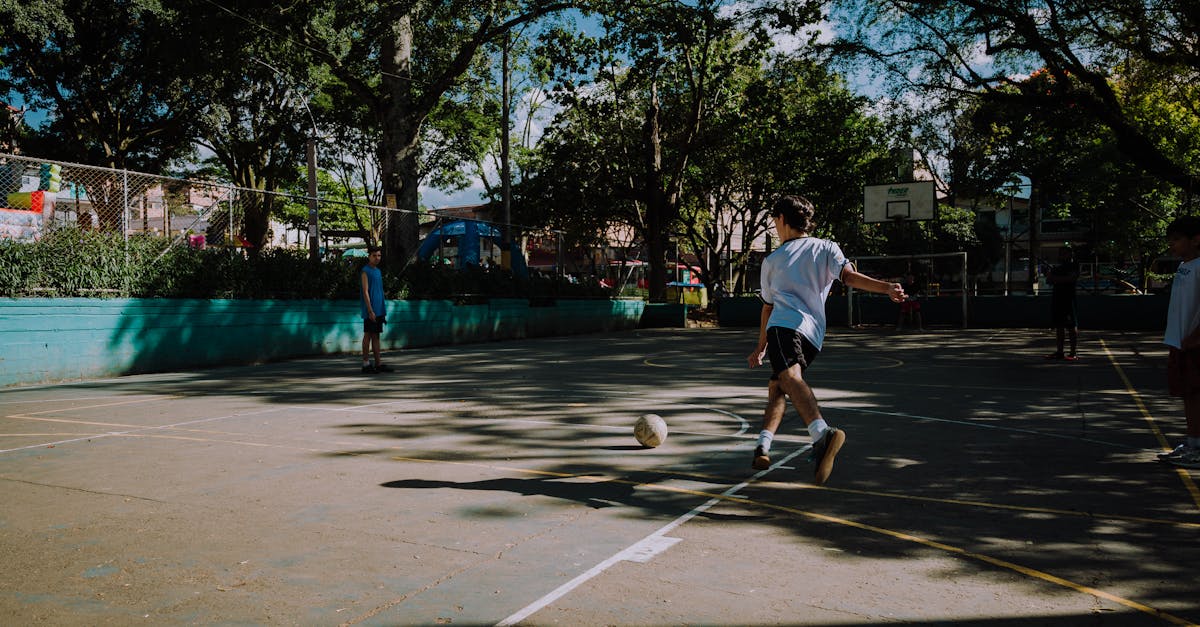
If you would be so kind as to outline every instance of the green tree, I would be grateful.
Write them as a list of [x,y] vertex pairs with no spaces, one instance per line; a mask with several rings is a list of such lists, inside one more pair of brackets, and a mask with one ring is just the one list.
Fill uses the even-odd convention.
[[[962,0],[874,0],[859,2],[835,2],[845,34],[836,47],[840,51],[871,60],[891,81],[896,90],[925,98],[937,93],[970,93],[985,100],[1030,102],[1041,107],[1075,108],[1109,129],[1118,147],[1131,162],[1182,189],[1196,189],[1200,177],[1193,161],[1180,156],[1197,150],[1190,137],[1164,133],[1138,115],[1137,108],[1116,89],[1123,61],[1134,60],[1176,77],[1180,84],[1195,84],[1200,76],[1200,57],[1192,40],[1180,33],[1195,33],[1200,15],[1191,1],[1133,2],[1110,0],[1082,3]],[[1025,76],[1041,68],[1054,80],[1049,92],[1038,93],[1013,88]],[[1196,118],[1195,100],[1184,91],[1164,91],[1161,95]]]
[[744,73],[728,89],[742,96],[729,104],[704,132],[703,147],[694,159],[695,175],[688,178],[684,228],[710,288],[717,279],[733,275],[735,291],[748,288],[740,272],[751,265],[751,242],[772,233],[768,211],[779,194],[800,193],[812,199],[818,208],[819,234],[838,240],[848,250],[861,255],[877,253],[870,229],[861,223],[862,187],[892,171],[887,128],[868,111],[869,101],[850,92],[841,79],[813,61],[799,57],[779,55]]
[[[317,170],[320,224],[322,229],[352,230],[370,233],[374,213],[364,197],[354,188],[348,189],[344,181],[328,171]],[[276,217],[287,226],[300,230],[308,230],[309,210],[307,199],[307,182],[302,168],[298,168],[296,178],[282,190],[288,193],[277,206]],[[374,238],[368,238],[373,244]]]
[[[47,122],[28,137],[25,152],[52,159],[155,173],[163,172],[171,162],[191,154],[195,114],[207,104],[206,95],[191,89],[181,68],[195,67],[197,47],[179,45],[182,35],[176,25],[174,11],[158,2],[132,1],[114,3],[91,0],[47,0],[43,2],[0,3],[0,61],[6,73],[5,88],[20,93],[31,108],[51,112]],[[124,196],[97,188],[88,190],[103,229],[118,228]]]
[[188,78],[200,89],[202,84],[212,99],[198,117],[197,143],[211,153],[208,161],[219,165],[230,183],[251,192],[239,194],[239,206],[244,217],[243,234],[256,254],[268,243],[270,218],[278,212],[279,197],[274,193],[305,179],[297,165],[306,163],[306,144],[311,139],[318,154],[323,151],[321,115],[329,106],[320,89],[329,78],[309,52],[289,39],[276,36],[274,32],[287,23],[286,16],[272,4],[253,12],[254,20],[239,19],[244,13],[228,15],[223,8],[203,1],[180,3],[177,24],[181,30],[205,42],[204,72]]
[[417,216],[424,131],[432,116],[447,104],[448,97],[460,85],[486,43],[499,41],[508,31],[556,12],[582,5],[578,1],[526,0],[498,3],[469,0],[382,3],[364,0],[326,0],[292,8],[304,16],[292,27],[309,46],[322,52],[325,64],[344,87],[344,93],[370,114],[372,127],[379,130],[377,154],[383,197],[395,197],[397,208],[405,210],[390,221],[385,243],[392,258],[406,258],[417,245]]
[[[693,159],[702,148],[705,129],[717,113],[739,98],[736,87],[738,73],[760,64],[773,39],[760,11],[727,6],[721,2],[700,2],[693,5],[669,4],[613,12],[605,17],[602,34],[595,39],[559,33],[560,65],[566,68],[554,96],[566,110],[547,134],[547,154],[555,154],[560,163],[543,161],[539,177],[568,175],[567,181],[587,181],[587,199],[581,198],[581,189],[553,196],[555,204],[582,202],[595,211],[582,211],[578,219],[625,225],[636,230],[650,265],[649,284],[651,301],[665,298],[667,275],[667,252],[672,236],[681,230],[687,180],[693,174]],[[528,189],[549,190],[562,186],[553,181],[531,184]],[[577,168],[572,176],[563,170]]]
[[[1026,180],[1030,186],[1029,273],[1031,283],[1036,277],[1042,217],[1069,218],[1091,226],[1089,254],[1110,259],[1136,258],[1145,268],[1154,256],[1145,246],[1161,229],[1168,213],[1162,208],[1176,205],[1171,184],[1148,174],[1122,151],[1114,132],[1078,106],[1061,106],[1052,98],[1038,100],[1039,95],[1053,93],[1057,79],[1047,72],[1038,72],[1009,89],[1026,92],[1023,98],[984,100],[965,111],[955,128],[958,142],[952,156],[955,166],[955,188],[960,192],[986,193]],[[1147,115],[1157,108],[1147,104]]]

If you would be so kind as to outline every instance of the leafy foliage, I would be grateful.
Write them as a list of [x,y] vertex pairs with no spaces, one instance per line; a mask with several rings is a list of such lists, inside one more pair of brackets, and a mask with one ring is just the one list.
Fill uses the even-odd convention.
[[[953,152],[957,193],[978,194],[1017,183],[1022,178],[1030,182],[1034,218],[1073,218],[1089,230],[1086,257],[1137,259],[1146,268],[1160,252],[1164,225],[1184,204],[1184,196],[1167,182],[1150,175],[1122,150],[1114,131],[1078,106],[1063,107],[1045,95],[1061,91],[1078,91],[1081,87],[1060,87],[1060,81],[1077,82],[1072,78],[1060,79],[1040,70],[1014,86],[998,90],[997,94],[1010,93],[1011,98],[992,97],[974,102],[956,121],[957,146]],[[1173,123],[1178,134],[1195,134],[1198,126],[1172,114],[1173,106],[1145,94],[1154,92],[1155,84],[1148,76],[1129,75],[1116,85],[1117,90],[1141,95],[1136,107],[1144,118],[1156,120],[1164,128]]]
[[[272,299],[358,299],[362,260],[339,259],[313,263],[302,250],[270,249],[249,257],[240,250],[214,247],[201,250],[174,245],[162,237],[142,236],[125,239],[115,234],[61,227],[32,244],[0,239],[0,297],[40,296],[97,297]],[[412,264],[402,273],[383,267],[388,298],[465,300],[494,297],[538,298],[584,298],[607,297],[599,286],[582,286],[544,275],[521,279],[500,268],[472,268],[460,270],[425,264]]]
[[[1195,153],[1196,147],[1187,134],[1166,133],[1138,115],[1114,86],[1129,72],[1128,62],[1172,75],[1180,85],[1194,85],[1200,73],[1200,58],[1192,39],[1177,34],[1195,32],[1200,17],[1193,2],[1171,0],[1145,3],[1114,0],[1063,3],[1008,0],[989,2],[961,0],[836,0],[834,11],[848,27],[833,49],[867,62],[887,79],[897,94],[925,100],[970,92],[983,99],[1013,99],[1010,89],[1030,74],[1042,70],[1055,80],[1049,91],[1022,91],[1017,97],[1029,104],[1076,109],[1109,129],[1121,151],[1143,169],[1184,189],[1195,189],[1199,178],[1193,162],[1179,153]],[[1171,90],[1160,92],[1164,102],[1197,120],[1193,91]]]

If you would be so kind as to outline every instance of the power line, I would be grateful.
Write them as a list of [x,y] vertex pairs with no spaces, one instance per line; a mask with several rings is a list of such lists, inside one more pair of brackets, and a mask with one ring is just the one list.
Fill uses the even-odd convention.
[[[338,58],[328,51],[317,48],[303,41],[299,41],[287,34],[278,32],[265,25],[255,21],[224,6],[213,0],[202,0],[233,17],[277,38],[281,38],[331,61],[338,62]],[[408,76],[404,76],[380,70],[378,74],[426,87],[431,86],[428,82]]]

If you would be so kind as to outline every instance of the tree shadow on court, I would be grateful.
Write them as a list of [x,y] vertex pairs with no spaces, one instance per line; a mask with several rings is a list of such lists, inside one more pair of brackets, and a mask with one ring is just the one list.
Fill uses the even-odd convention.
[[[1145,429],[1145,418],[1118,372],[1103,354],[1090,352],[1084,363],[1050,362],[1041,358],[1046,334],[1005,332],[961,347],[958,335],[881,338],[873,334],[846,336],[815,363],[810,375],[829,421],[846,429],[851,437],[828,487],[811,487],[811,468],[798,459],[738,493],[764,513],[750,520],[838,547],[862,559],[908,560],[938,550],[960,558],[942,576],[947,579],[1021,573],[1029,590],[1050,596],[1079,594],[1079,589],[1047,583],[1060,577],[1074,585],[1136,596],[1139,603],[1179,607],[1180,599],[1191,599],[1192,564],[1200,556],[1192,541],[1200,520],[1179,475],[1153,461],[1154,436]],[[559,407],[534,404],[509,407],[562,425],[553,435],[519,433],[495,423],[468,423],[467,430],[481,443],[516,438],[529,447],[505,453],[553,472],[570,466],[545,464],[548,447],[567,458],[632,446],[597,442]],[[748,444],[723,452],[688,455],[688,444],[702,445],[705,438],[672,435],[683,450],[671,465],[675,480],[698,474],[728,477],[728,485],[750,478]],[[592,488],[522,479],[438,484],[442,488],[502,490],[588,503]],[[626,492],[608,487],[596,494],[646,515],[685,511],[706,495],[680,499],[667,493],[650,493],[625,501]],[[1118,334],[1106,344],[1128,365],[1123,375],[1142,381],[1153,378],[1156,367]],[[706,406],[753,417],[763,402],[750,395],[740,400],[704,399]],[[629,384],[630,396],[651,397],[652,381],[635,382],[615,376],[608,382]],[[608,474],[628,472],[634,461],[624,456],[594,470]],[[781,432],[802,436],[803,430],[793,413]],[[892,367],[879,358],[881,343],[898,363]],[[777,444],[777,458],[801,445]],[[397,479],[388,487],[414,487],[413,479]],[[1194,600],[1176,613],[1200,614]],[[696,367],[697,380],[721,384]],[[679,382],[662,389],[687,387]]]
[[[525,496],[539,496],[580,504],[593,509],[624,508],[635,508],[640,512],[639,517],[673,517],[694,507],[695,497],[682,494],[653,494],[655,490],[645,488],[671,478],[670,473],[634,473],[615,478],[593,473],[580,473],[554,477],[506,478],[459,482],[425,479],[407,479],[385,482],[380,486],[394,489],[427,490],[450,489],[456,490],[505,492]],[[704,511],[700,516],[712,520],[754,520],[762,517],[750,515],[743,517]]]
[[[756,331],[655,331],[389,352],[399,374],[369,378],[358,375],[354,356],[299,360],[259,367],[215,370],[114,384],[125,392],[230,399],[277,407],[291,429],[334,433],[317,458],[392,458],[472,464],[506,476],[479,480],[447,476],[438,465],[400,466],[381,484],[403,501],[405,491],[449,490],[535,496],[647,518],[679,516],[743,480],[750,484],[704,515],[733,524],[769,525],[788,537],[825,544],[855,558],[902,561],[941,555],[955,558],[940,578],[984,577],[1050,597],[1080,593],[1037,572],[1200,620],[1193,566],[1200,561],[1198,508],[1179,473],[1152,460],[1158,444],[1146,414],[1172,439],[1183,431],[1178,405],[1159,393],[1164,354],[1142,334],[1110,333],[1083,332],[1079,363],[1044,361],[1054,339],[1047,331],[1004,329],[894,335],[889,332],[833,330],[808,375],[829,422],[846,430],[849,439],[827,487],[814,487],[803,455],[757,480],[748,464],[765,398],[765,372],[746,370],[744,359]],[[632,420],[646,411],[662,414],[673,430],[664,446],[644,451],[632,441]],[[777,460],[806,444],[808,436],[791,410],[772,454]],[[689,493],[633,487],[674,481],[689,482]],[[1098,615],[1123,624],[1149,615],[1123,612]],[[507,476],[523,468],[548,475],[528,478]],[[1004,620],[1034,626],[1047,618]],[[111,392],[113,382],[93,384]]]

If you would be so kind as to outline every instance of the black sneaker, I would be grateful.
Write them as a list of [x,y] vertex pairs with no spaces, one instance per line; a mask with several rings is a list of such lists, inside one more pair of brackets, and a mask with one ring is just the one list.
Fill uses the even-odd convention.
[[846,436],[843,430],[832,427],[825,431],[822,437],[813,444],[811,458],[816,465],[814,473],[814,480],[817,485],[823,485],[831,474],[835,458],[846,441]]
[[375,369],[376,372],[384,373],[388,373],[395,372],[393,368],[385,364],[379,364]]
[[754,451],[754,456],[752,462],[752,468],[759,470],[764,470],[770,468],[770,458],[760,445]]
[[372,365],[369,364],[362,366],[361,372],[364,374],[377,374],[377,369]]

